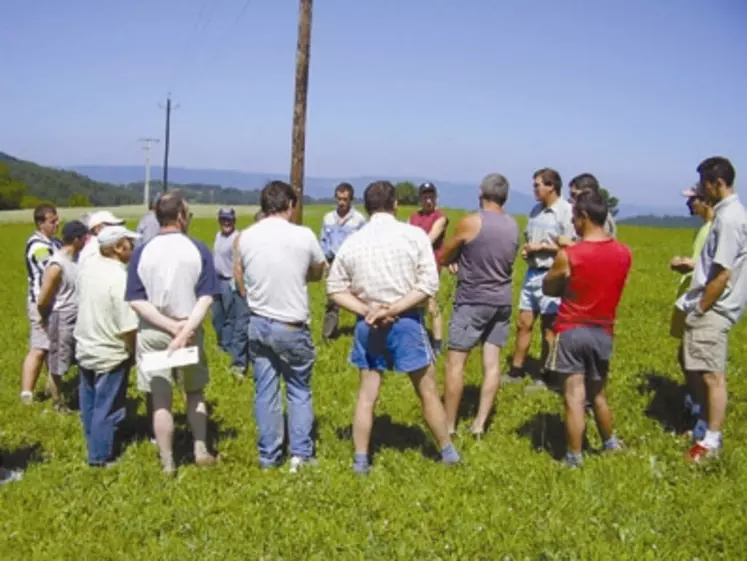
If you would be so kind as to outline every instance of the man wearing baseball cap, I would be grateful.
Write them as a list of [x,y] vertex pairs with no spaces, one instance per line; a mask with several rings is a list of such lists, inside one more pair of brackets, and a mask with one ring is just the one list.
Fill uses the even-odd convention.
[[[710,232],[714,214],[712,205],[701,195],[697,191],[697,185],[683,191],[682,195],[688,199],[686,203],[691,216],[697,215],[703,220],[703,224],[698,231],[694,239],[691,258],[676,256],[669,261],[669,269],[682,275],[677,291],[676,300],[689,290],[692,283],[693,271]],[[705,435],[706,424],[700,417],[704,397],[700,394],[700,383],[696,376],[689,374],[684,368],[682,355],[683,351],[681,342],[684,328],[685,313],[674,305],[670,326],[670,334],[681,341],[678,349],[678,360],[685,376],[688,392],[685,397],[684,408],[689,424],[694,425],[693,435],[699,439]]]
[[78,264],[82,267],[89,258],[99,255],[99,245],[97,237],[100,232],[105,228],[109,226],[119,225],[123,225],[125,221],[117,217],[108,210],[103,210],[92,213],[88,221],[88,226],[91,234],[87,243],[81,252],[78,258]]
[[120,225],[104,228],[98,235],[100,258],[89,260],[86,267],[80,270],[77,282],[79,296],[77,321],[74,332],[80,379],[79,393],[81,418],[87,443],[87,461],[90,466],[102,467],[111,463],[116,455],[115,439],[117,428],[125,417],[125,403],[129,373],[133,360],[138,317],[124,299],[127,279],[126,266],[133,252],[133,242],[140,236]]
[[221,291],[220,295],[214,298],[212,308],[212,322],[216,333],[216,337],[219,347],[225,352],[231,352],[231,347],[236,315],[233,279],[234,242],[238,234],[236,227],[236,214],[234,208],[220,208],[218,215],[219,230],[216,234],[213,249],[213,254],[216,273],[218,277]]
[[[440,258],[444,239],[448,223],[448,218],[436,208],[437,200],[437,189],[433,183],[427,182],[419,186],[419,193],[421,208],[410,217],[409,223],[424,230],[430,239],[440,275]],[[428,299],[428,311],[431,316],[433,339],[433,350],[438,355],[442,350],[443,326],[441,314],[436,295]]]
[[48,367],[49,377],[48,389],[51,394],[54,410],[63,413],[71,412],[62,400],[62,377],[68,372],[74,361],[74,331],[77,315],[77,300],[76,285],[78,273],[77,257],[84,245],[89,230],[82,222],[75,220],[65,224],[62,230],[62,246],[50,259],[43,276],[41,288],[37,302],[37,307],[49,339]]

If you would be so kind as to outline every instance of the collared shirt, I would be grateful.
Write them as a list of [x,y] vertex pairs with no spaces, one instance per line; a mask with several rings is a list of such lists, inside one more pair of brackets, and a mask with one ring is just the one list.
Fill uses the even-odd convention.
[[352,207],[344,217],[340,216],[336,209],[325,214],[322,225],[320,237],[320,245],[323,253],[328,260],[332,260],[335,256],[344,241],[353,233],[357,231],[366,224],[366,218],[356,209]]
[[211,252],[202,242],[195,240],[180,232],[169,232],[160,234],[147,243],[136,248],[129,262],[125,298],[128,302],[146,300],[152,304],[164,315],[173,319],[185,319],[190,316],[199,298],[220,294],[220,289]]
[[47,237],[39,231],[35,231],[26,242],[25,251],[25,259],[27,272],[28,286],[28,291],[27,298],[29,302],[36,303],[39,296],[44,271],[51,257],[62,246],[61,241],[55,238],[51,239]]
[[[573,239],[575,232],[572,221],[572,208],[569,202],[559,197],[554,204],[547,207],[539,203],[531,210],[525,231],[525,242],[537,244],[542,243],[555,243],[558,236],[564,236]],[[555,256],[553,252],[542,251],[533,253],[526,258],[528,268],[548,269],[552,266]]]
[[392,215],[385,213],[375,213],[365,227],[349,237],[343,245],[330,269],[327,281],[327,293],[332,294],[349,290],[364,302],[394,303],[414,289],[419,290],[430,296],[436,295],[439,287],[439,276],[430,240],[422,229],[399,221]]
[[127,279],[126,265],[116,260],[104,256],[99,259],[91,260],[86,268],[80,271],[77,281],[77,285],[79,293],[78,312],[74,334],[76,342],[76,358],[80,366],[98,373],[109,372],[127,359],[130,355],[121,335],[135,330],[138,326],[138,317],[124,299]]
[[688,313],[694,311],[704,292],[712,266],[717,265],[729,271],[730,275],[725,289],[713,305],[711,310],[727,319],[733,324],[737,323],[741,317],[747,304],[747,212],[735,193],[734,194],[724,199],[714,206],[714,219],[704,247],[697,261],[690,290],[677,301],[677,307]]
[[235,230],[228,235],[224,235],[222,231],[217,232],[214,242],[214,248],[213,253],[216,272],[222,279],[229,280],[233,278],[233,270],[234,250],[233,245],[236,238],[239,234],[238,230]]
[[241,232],[239,239],[239,254],[245,275],[246,297],[248,308],[257,315],[287,323],[308,323],[310,318],[307,279],[310,266],[325,263],[326,259],[314,234],[308,227],[296,225],[278,216],[269,216]]
[[136,228],[136,233],[140,234],[141,238],[137,239],[135,245],[136,247],[143,245],[160,233],[160,226],[158,222],[154,211],[150,210],[140,220]]

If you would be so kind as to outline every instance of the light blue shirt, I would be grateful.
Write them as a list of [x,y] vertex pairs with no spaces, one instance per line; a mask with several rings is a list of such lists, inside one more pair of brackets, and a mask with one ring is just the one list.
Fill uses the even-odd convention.
[[349,211],[344,217],[340,217],[336,210],[328,212],[324,217],[320,237],[320,245],[325,256],[329,260],[333,259],[348,236],[362,228],[366,223],[365,217],[356,209],[351,207]]

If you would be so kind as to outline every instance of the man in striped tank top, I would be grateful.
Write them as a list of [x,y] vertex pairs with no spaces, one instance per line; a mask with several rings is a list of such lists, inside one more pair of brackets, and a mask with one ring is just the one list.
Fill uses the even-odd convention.
[[465,364],[472,348],[482,344],[483,380],[478,411],[469,431],[478,438],[484,433],[486,421],[494,403],[500,380],[500,353],[508,338],[512,307],[512,284],[513,268],[519,245],[519,232],[517,223],[503,208],[508,198],[509,184],[505,177],[499,174],[490,174],[482,180],[479,195],[480,211],[466,216],[457,223],[455,234],[445,242],[440,262],[457,275],[455,302],[448,332],[448,348],[445,383],[445,407],[449,432],[453,434],[456,428],[458,410],[463,393]]
[[55,236],[59,226],[59,220],[56,209],[53,205],[41,204],[36,207],[33,214],[36,230],[26,242],[25,251],[25,259],[28,281],[27,314],[30,327],[29,340],[29,351],[23,362],[22,375],[21,401],[25,404],[33,403],[33,393],[40,372],[49,350],[49,338],[43,326],[37,305],[44,270],[53,254],[60,248],[61,242]]
[[583,465],[582,448],[585,423],[585,407],[587,399],[592,405],[605,450],[613,451],[622,447],[613,432],[612,419],[606,398],[605,389],[612,352],[614,329],[618,305],[631,267],[632,255],[629,248],[609,236],[604,229],[609,207],[599,192],[589,192],[579,195],[573,209],[573,225],[581,241],[558,252],[551,269],[544,278],[542,288],[545,295],[562,298],[553,328],[555,334],[546,367],[562,377],[565,402],[565,419],[568,448],[566,462],[570,468]]

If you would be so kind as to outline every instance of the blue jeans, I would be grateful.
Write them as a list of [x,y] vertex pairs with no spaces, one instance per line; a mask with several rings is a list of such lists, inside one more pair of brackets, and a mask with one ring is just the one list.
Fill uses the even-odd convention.
[[310,380],[315,359],[315,351],[308,326],[293,326],[253,314],[249,326],[249,354],[252,365],[255,384],[255,415],[259,434],[258,445],[260,466],[271,467],[280,463],[284,436],[284,424],[280,388],[280,376],[286,382],[290,455],[310,459],[313,455],[312,429],[314,418]]
[[232,341],[235,321],[234,296],[231,286],[231,280],[219,279],[219,285],[221,289],[221,294],[215,296],[212,305],[212,321],[219,347],[224,351],[229,352]]
[[111,460],[114,454],[114,446],[116,430],[124,418],[126,413],[125,402],[131,361],[127,360],[111,371],[98,373],[79,366],[80,382],[79,393],[80,413],[86,439],[88,452],[88,464],[93,465],[101,465]]
[[234,301],[233,305],[235,321],[233,328],[232,339],[229,351],[231,356],[232,365],[246,371],[249,359],[248,355],[249,351],[249,333],[248,333],[251,314],[246,300],[240,296],[238,292],[234,292]]

